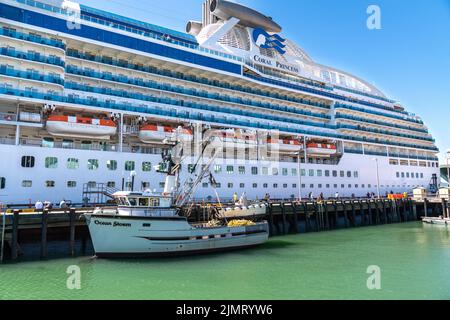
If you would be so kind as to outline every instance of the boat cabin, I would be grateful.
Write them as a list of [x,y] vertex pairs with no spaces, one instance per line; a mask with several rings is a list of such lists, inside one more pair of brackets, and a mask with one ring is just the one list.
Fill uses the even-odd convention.
[[113,196],[118,206],[118,211],[119,215],[131,216],[162,217],[175,216],[177,211],[172,205],[172,197],[154,193],[148,190],[143,192],[124,191],[116,192]]

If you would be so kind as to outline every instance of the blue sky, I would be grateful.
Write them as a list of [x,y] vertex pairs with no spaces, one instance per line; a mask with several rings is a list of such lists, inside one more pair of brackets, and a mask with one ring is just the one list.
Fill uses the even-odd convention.
[[[329,0],[240,0],[240,2],[273,17],[283,28],[282,34],[304,48],[315,61],[344,70],[359,76],[377,86],[391,98],[400,101],[407,110],[421,116],[435,138],[443,154],[450,146],[450,0],[347,0],[343,1]],[[80,3],[178,30],[183,31],[189,19],[201,20],[201,0],[79,0]],[[382,30],[370,30],[366,27],[367,7],[372,4],[378,5],[381,9]]]

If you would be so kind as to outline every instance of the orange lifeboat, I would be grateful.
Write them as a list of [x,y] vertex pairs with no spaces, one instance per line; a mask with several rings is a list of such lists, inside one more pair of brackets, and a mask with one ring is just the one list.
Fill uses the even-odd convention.
[[247,133],[243,133],[239,131],[231,130],[222,130],[214,133],[215,137],[212,142],[214,147],[218,148],[233,149],[239,149],[255,147],[257,146],[257,140],[255,134]]
[[302,148],[302,144],[301,142],[297,140],[287,139],[273,139],[269,138],[267,141],[268,146],[273,150],[278,150],[281,152],[297,152],[301,150]]
[[46,128],[49,133],[54,136],[71,137],[102,139],[110,139],[111,136],[116,134],[117,130],[117,126],[114,121],[107,119],[99,119],[60,115],[52,115],[47,119]]
[[167,139],[172,140],[176,139],[183,142],[189,142],[193,140],[193,134],[191,130],[184,128],[179,127],[175,129],[171,127],[167,126],[161,126],[150,124],[141,127],[139,133],[139,138],[143,143],[154,144],[159,144],[163,143]]
[[332,144],[313,143],[309,143],[306,150],[308,154],[313,155],[327,156],[331,156],[337,154],[337,149],[336,145]]

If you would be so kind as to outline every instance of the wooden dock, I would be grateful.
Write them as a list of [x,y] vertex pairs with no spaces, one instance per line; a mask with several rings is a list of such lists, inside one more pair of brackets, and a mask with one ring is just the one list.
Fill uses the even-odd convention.
[[[331,230],[407,222],[418,221],[424,216],[437,217],[448,211],[447,201],[439,199],[416,201],[409,199],[390,200],[384,199],[377,199],[360,200],[337,200],[290,202],[283,201],[267,203],[267,211],[265,215],[252,217],[256,220],[268,220],[271,236],[278,236],[290,234],[327,231]],[[71,209],[60,209],[37,212],[28,209],[22,210],[16,209],[0,215],[0,223],[5,220],[4,248],[1,255],[5,261],[17,261],[27,256],[26,244],[40,245],[40,258],[45,259],[49,257],[49,244],[56,241],[67,249],[67,256],[88,255],[86,248],[92,247],[83,213],[93,212],[94,208]],[[209,214],[210,204],[198,204],[193,207],[189,220],[193,222],[205,221],[210,218]],[[76,243],[81,244],[77,248]]]

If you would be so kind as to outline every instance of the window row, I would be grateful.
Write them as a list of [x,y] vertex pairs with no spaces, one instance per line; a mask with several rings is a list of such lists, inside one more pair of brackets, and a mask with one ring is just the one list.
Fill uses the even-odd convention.
[[393,159],[389,159],[389,164],[392,165],[411,166],[427,167],[438,168],[440,163],[436,162],[411,160],[403,160]]
[[422,179],[424,178],[424,174],[423,173],[405,172],[396,172],[396,177],[399,178],[410,178],[415,179],[413,178],[420,179],[418,178]]
[[[58,168],[59,161],[57,157],[45,157],[45,168],[50,169],[54,169]],[[35,157],[31,156],[23,156],[21,162],[22,167],[27,168],[31,168],[35,167]],[[76,158],[67,158],[66,165],[67,169],[74,170],[80,168],[80,160]],[[87,159],[87,166],[88,170],[98,170],[100,167],[100,163],[98,159]],[[116,171],[118,168],[118,161],[114,160],[107,160],[106,163],[106,168],[111,171]],[[124,166],[125,171],[134,171],[136,168],[136,161],[125,161]],[[152,162],[141,162],[141,170],[144,172],[150,172],[152,169]]]

